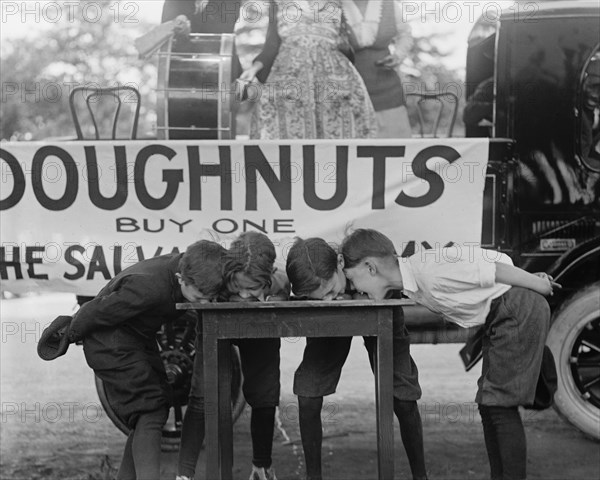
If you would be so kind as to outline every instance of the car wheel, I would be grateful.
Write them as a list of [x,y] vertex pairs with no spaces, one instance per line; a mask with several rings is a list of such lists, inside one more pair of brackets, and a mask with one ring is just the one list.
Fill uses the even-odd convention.
[[569,298],[555,311],[547,342],[555,357],[558,380],[558,387],[554,400],[555,409],[569,422],[587,435],[595,439],[600,439],[600,283],[594,283],[578,292]]

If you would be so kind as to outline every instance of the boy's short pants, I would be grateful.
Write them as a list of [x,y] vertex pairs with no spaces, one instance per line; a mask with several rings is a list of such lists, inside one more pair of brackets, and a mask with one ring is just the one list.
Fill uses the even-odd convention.
[[148,354],[146,359],[122,367],[104,370],[95,370],[95,374],[103,381],[104,389],[108,402],[118,417],[131,429],[134,429],[140,414],[152,412],[161,409],[167,409],[168,404],[167,395],[169,388],[163,363],[158,353],[154,355]]
[[246,401],[252,408],[275,407],[279,405],[280,389],[280,348],[281,342],[280,338],[264,338],[262,339],[241,339],[233,342],[238,346],[240,353],[243,382],[242,388]]
[[102,381],[108,402],[117,416],[130,428],[134,428],[140,414],[152,412],[161,409],[167,409],[170,390],[164,366],[155,341],[141,337],[124,328],[115,328],[111,329],[98,329],[85,338],[83,342],[84,353],[88,364]]
[[[295,373],[293,390],[296,395],[308,397],[320,397],[334,393],[338,384],[342,369],[350,349],[352,337],[324,337],[322,338],[308,338],[302,362]],[[394,398],[407,401],[418,400],[421,396],[421,390],[418,380],[418,370],[410,354],[410,338],[404,324],[403,316],[399,316],[394,319],[393,330],[393,375]],[[376,346],[375,337],[365,337],[365,343],[372,370]]]
[[[233,341],[239,348],[243,381],[242,388],[246,402],[253,408],[270,407],[275,407],[279,405],[280,387],[280,338],[266,338],[264,339],[242,339]],[[190,402],[201,402],[204,397],[203,346],[202,341],[201,322],[198,322],[195,344],[196,354],[194,363],[190,394]]]
[[478,381],[478,391],[476,395],[476,402],[483,405],[508,407],[532,404],[541,367],[543,349],[550,324],[550,307],[543,296],[531,290],[518,287],[513,287],[492,302],[491,309],[486,319],[486,333],[483,340],[483,359],[482,374]]

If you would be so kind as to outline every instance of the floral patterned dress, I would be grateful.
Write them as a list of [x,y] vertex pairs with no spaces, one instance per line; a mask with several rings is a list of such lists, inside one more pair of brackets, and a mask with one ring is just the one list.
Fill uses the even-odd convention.
[[370,138],[376,136],[377,124],[374,110],[363,80],[348,58],[339,50],[341,18],[341,9],[339,1],[297,0],[293,2],[286,0],[275,0],[277,7],[277,32],[281,40],[277,53],[266,81],[259,91],[251,120],[250,139],[299,139]]

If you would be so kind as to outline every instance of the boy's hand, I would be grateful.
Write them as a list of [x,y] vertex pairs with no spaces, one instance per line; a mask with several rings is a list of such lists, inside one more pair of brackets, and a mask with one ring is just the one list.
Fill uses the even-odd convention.
[[537,291],[541,294],[545,296],[553,296],[553,289],[559,289],[563,286],[553,281],[553,277],[549,275],[544,272],[537,272],[532,274],[544,281],[540,283],[540,289]]

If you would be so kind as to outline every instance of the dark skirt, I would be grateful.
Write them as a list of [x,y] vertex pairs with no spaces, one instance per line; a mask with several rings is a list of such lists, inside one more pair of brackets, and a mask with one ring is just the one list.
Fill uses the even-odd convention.
[[355,51],[355,66],[361,75],[366,86],[375,110],[378,111],[389,109],[405,105],[405,100],[402,86],[400,78],[396,70],[377,66],[375,62],[390,54],[387,47],[378,49],[372,48],[366,48]]

